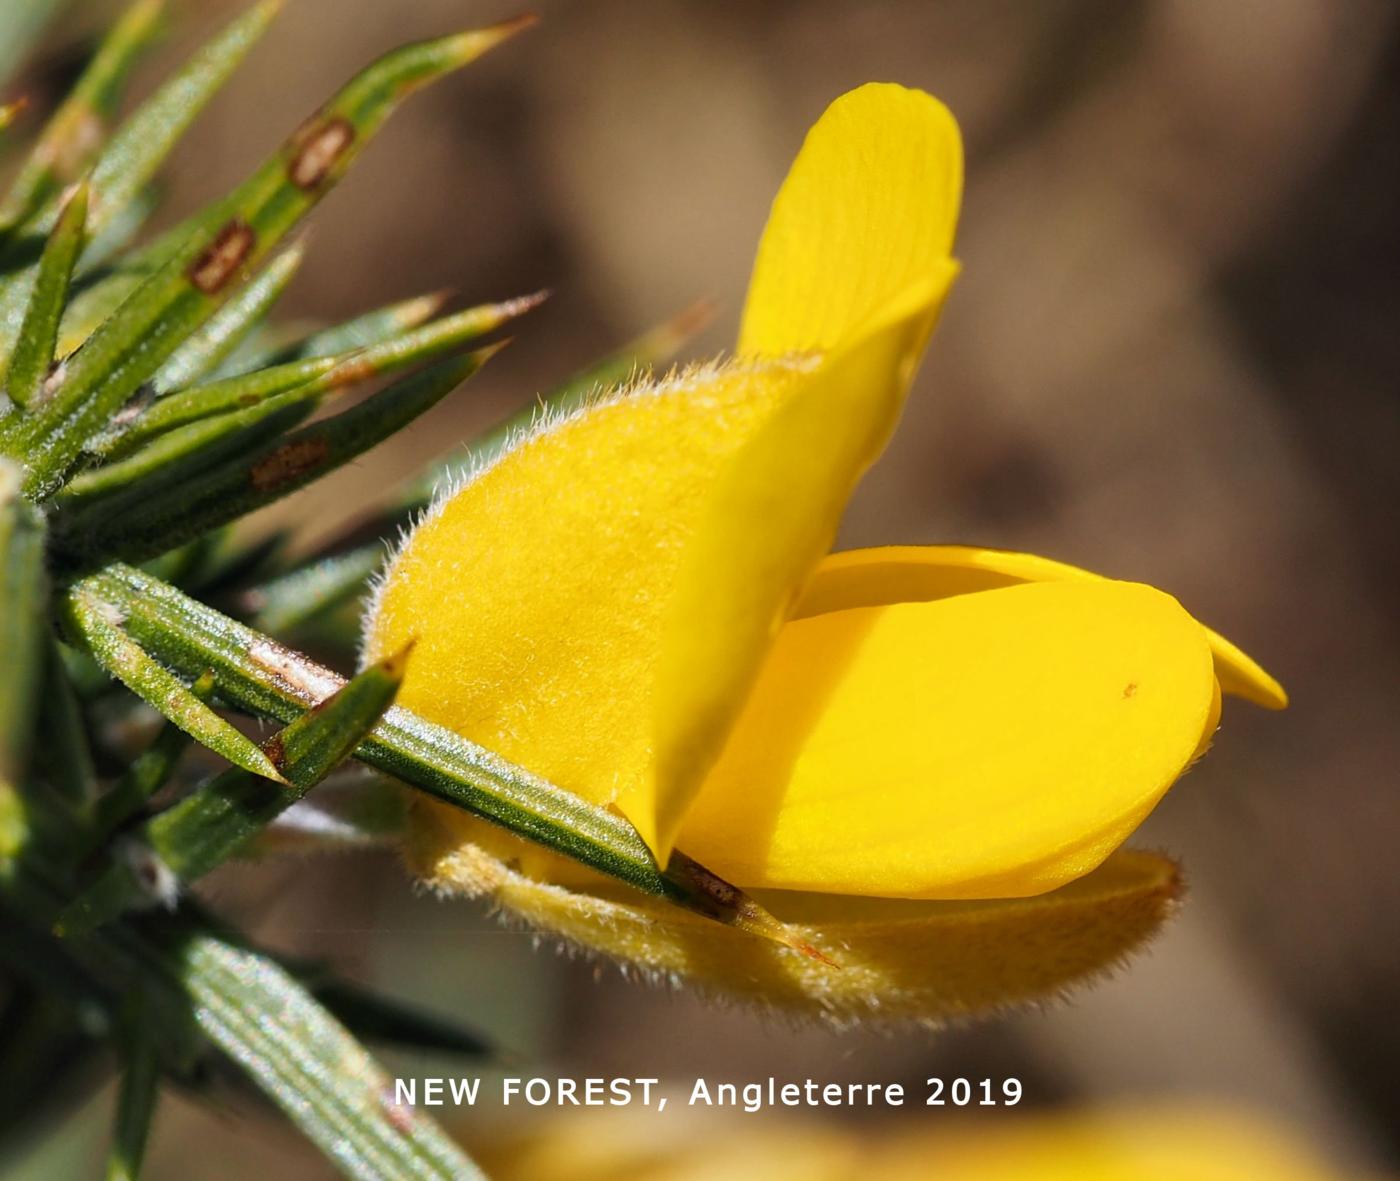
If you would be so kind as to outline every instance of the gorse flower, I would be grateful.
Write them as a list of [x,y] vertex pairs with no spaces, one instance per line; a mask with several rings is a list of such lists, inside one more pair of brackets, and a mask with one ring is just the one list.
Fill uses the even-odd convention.
[[722,1176],[811,1181],[970,1181],[1250,1181],[1361,1181],[1358,1173],[1332,1163],[1293,1128],[1254,1112],[1199,1098],[1147,1104],[1112,1103],[1056,1110],[1049,1114],[1000,1113],[995,1120],[880,1122],[874,1130],[833,1121],[748,1117],[706,1109],[661,1121],[641,1109],[551,1113],[523,1127],[513,1124],[487,1144],[485,1160],[495,1181],[567,1176],[575,1181],[685,1181]]
[[[1280,689],[1162,593],[1024,556],[950,547],[828,554],[846,499],[887,441],[950,284],[962,161],[955,122],[930,96],[893,86],[868,86],[838,101],[813,131],[772,211],[734,357],[604,395],[587,392],[673,355],[693,317],[662,324],[544,396],[545,421],[516,414],[379,499],[370,516],[307,553],[236,523],[362,456],[472,378],[504,343],[490,337],[540,302],[537,295],[442,312],[442,296],[413,297],[291,338],[267,319],[308,251],[289,240],[411,92],[478,59],[533,23],[528,16],[393,49],[348,79],[228,192],[153,237],[141,233],[161,163],[274,18],[280,0],[257,0],[123,118],[122,83],[162,22],[165,0],[129,0],[0,196],[0,997],[35,1029],[0,1074],[50,1066],[32,1098],[50,1112],[69,1104],[73,1071],[121,1063],[108,1176],[136,1177],[163,1080],[198,1096],[233,1063],[348,1176],[393,1179],[480,1175],[426,1111],[403,1108],[357,1035],[467,1056],[490,1051],[482,1036],[261,947],[193,893],[199,881],[241,855],[404,838],[417,872],[443,890],[486,896],[531,925],[649,972],[770,1005],[929,1021],[1045,998],[1110,967],[1154,932],[1179,894],[1172,860],[1117,847],[1211,736],[1223,687],[1280,706]],[[378,586],[361,672],[347,680],[297,650],[304,641],[346,662],[362,637],[352,607],[382,559],[382,537],[413,521],[463,469],[474,473],[419,524]],[[52,0],[25,0],[31,16],[0,28],[0,82]],[[0,1135],[30,1131],[29,1105]]]
[[1281,688],[1242,653],[1195,621],[1170,595],[1034,557],[961,547],[891,548],[827,555],[850,492],[891,435],[915,369],[958,268],[951,255],[963,176],[959,130],[943,105],[920,91],[870,84],[837,99],[811,131],[775,203],[758,252],[735,357],[618,391],[561,420],[546,421],[437,505],[396,554],[369,614],[365,656],[375,661],[418,639],[399,701],[589,801],[618,808],[663,863],[676,847],[742,888],[787,892],[761,896],[838,965],[804,959],[611,887],[598,876],[457,811],[427,804],[416,813],[415,858],[435,884],[488,894],[534,923],[642,965],[780,1002],[814,1000],[833,1011],[932,1016],[1040,996],[1111,963],[1153,931],[1176,893],[1175,867],[1153,854],[1113,854],[1208,743],[1218,723],[1221,687],[1273,708],[1285,704]]

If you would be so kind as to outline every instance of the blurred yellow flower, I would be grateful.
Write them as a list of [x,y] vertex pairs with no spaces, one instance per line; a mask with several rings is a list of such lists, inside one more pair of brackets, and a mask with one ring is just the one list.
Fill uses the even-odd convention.
[[1357,1176],[1336,1170],[1295,1134],[1265,1118],[1235,1108],[1181,1103],[1170,1105],[1076,1110],[1052,1115],[1005,1115],[977,1124],[894,1125],[864,1136],[832,1125],[777,1118],[724,1120],[711,1112],[687,1112],[668,1118],[620,1109],[551,1116],[473,1146],[497,1181],[710,1181],[738,1177],[775,1181],[994,1181],[1337,1181]]
[[[399,701],[590,801],[619,808],[663,861],[676,846],[741,887],[795,892],[773,903],[780,916],[807,922],[849,971],[839,986],[824,965],[788,965],[780,974],[801,993],[842,1012],[853,960],[872,968],[860,1009],[964,1011],[1044,992],[1113,962],[1153,930],[1176,894],[1175,868],[1162,857],[1117,858],[1078,893],[1050,894],[1101,866],[1211,740],[1222,686],[1273,707],[1285,703],[1278,684],[1164,593],[1032,557],[959,547],[881,549],[827,556],[848,496],[888,439],[958,266],[951,257],[963,176],[960,137],[951,114],[927,93],[875,83],[838,98],[813,128],[775,202],[759,248],[735,357],[605,397],[563,421],[546,422],[436,507],[395,556],[367,621],[367,659],[419,640]],[[658,970],[696,973],[696,960],[736,955],[733,931],[706,929],[451,809],[431,807],[419,816],[417,857],[429,880],[492,896],[532,921]],[[938,1005],[915,977],[971,930],[970,978],[945,989]],[[1033,928],[1079,944],[1035,968],[1011,943]],[[1086,921],[1086,898],[1131,898],[1135,922]],[[773,993],[773,972],[750,964],[749,992]],[[1018,905],[949,901],[1040,897]]]

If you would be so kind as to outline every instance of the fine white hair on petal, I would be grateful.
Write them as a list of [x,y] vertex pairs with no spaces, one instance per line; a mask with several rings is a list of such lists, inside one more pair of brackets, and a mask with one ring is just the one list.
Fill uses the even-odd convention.
[[675,396],[697,393],[728,375],[745,372],[757,373],[775,370],[807,371],[819,365],[820,357],[814,354],[792,354],[780,357],[739,359],[720,356],[673,367],[658,380],[650,369],[637,369],[629,380],[614,386],[596,385],[578,404],[568,410],[539,403],[530,422],[511,429],[501,447],[488,457],[476,459],[453,474],[436,489],[431,503],[412,522],[400,526],[395,541],[386,540],[387,556],[382,566],[370,577],[361,620],[360,668],[366,664],[365,642],[397,560],[416,530],[438,518],[446,504],[517,450],[598,409],[633,398]]
[[[559,955],[593,964],[596,970],[616,969],[623,978],[674,991],[688,990],[719,1006],[744,1009],[796,1030],[814,1019],[838,1031],[861,1028],[892,1035],[913,1026],[929,1029],[962,1028],[997,1014],[1046,1009],[1069,1000],[1078,991],[1114,977],[1147,948],[1154,934],[1177,911],[1184,886],[1178,868],[1173,867],[1174,879],[1152,890],[1157,908],[1155,923],[1144,927],[1135,938],[1094,964],[1033,994],[1000,997],[978,1002],[954,994],[939,1002],[931,998],[920,1001],[918,987],[853,988],[842,982],[842,969],[829,976],[806,974],[801,984],[806,1004],[730,985],[719,977],[643,962],[551,924],[548,909],[523,907],[517,891],[521,888],[561,909],[585,908],[596,931],[617,931],[630,919],[635,904],[542,880],[526,874],[468,839],[417,883],[418,888],[445,900],[467,898],[484,903],[506,928],[529,935],[535,947],[553,947]],[[646,921],[664,926],[664,916],[658,912]],[[415,877],[424,871],[410,862]]]

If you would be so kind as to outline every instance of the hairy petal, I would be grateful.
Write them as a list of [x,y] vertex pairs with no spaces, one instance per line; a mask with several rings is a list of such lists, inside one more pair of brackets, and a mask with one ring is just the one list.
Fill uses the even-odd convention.
[[685,543],[717,473],[810,367],[763,362],[696,369],[590,407],[522,441],[438,506],[414,532],[391,564],[367,624],[367,656],[376,660],[415,636],[419,643],[398,700],[410,708],[596,804],[647,795],[654,780],[653,695],[662,628]]
[[956,125],[942,104],[920,92],[876,84],[834,102],[813,130],[776,202],[756,265],[738,363],[696,372],[586,412],[514,449],[419,528],[390,571],[370,626],[369,650],[376,655],[416,634],[427,643],[403,692],[407,704],[596,802],[616,804],[662,861],[800,586],[828,547],[853,486],[889,439],[921,353],[957,270],[949,255],[961,181],[961,151]]
[[937,1023],[1050,1000],[1113,969],[1152,937],[1172,912],[1181,889],[1176,863],[1155,853],[1119,851],[1095,872],[1051,894],[1026,899],[972,902],[930,902],[771,892],[760,899],[834,962],[823,963],[600,880],[586,889],[574,890],[521,873],[504,851],[491,852],[472,842],[462,822],[478,833],[489,827],[437,805],[418,827],[410,855],[416,869],[435,889],[491,900],[510,917],[657,978],[685,980],[715,996],[845,1023],[860,1021]]

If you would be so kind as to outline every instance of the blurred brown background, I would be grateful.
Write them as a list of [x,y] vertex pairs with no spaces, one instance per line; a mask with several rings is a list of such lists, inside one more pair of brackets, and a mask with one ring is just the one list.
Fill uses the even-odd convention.
[[[1183,857],[1193,886],[1186,912],[1148,957],[1070,1006],[945,1035],[885,1037],[792,1027],[625,984],[615,972],[553,955],[466,905],[416,898],[389,856],[310,861],[221,879],[213,893],[278,945],[327,955],[362,979],[456,1013],[558,1073],[902,1080],[920,1094],[926,1075],[1020,1076],[1030,1105],[1188,1094],[1245,1102],[1293,1123],[1345,1163],[1394,1166],[1399,1140],[1400,889],[1393,850],[1400,833],[1400,607],[1396,507],[1400,484],[1400,229],[1400,8],[1383,0],[542,0],[540,28],[410,103],[314,221],[311,257],[285,304],[294,318],[338,319],[387,300],[450,285],[465,303],[551,286],[555,294],[490,372],[400,440],[299,502],[308,535],[327,532],[383,487],[603,351],[704,295],[723,309],[693,352],[719,351],[731,339],[765,209],[808,125],[832,97],[863,80],[891,79],[930,89],[953,107],[968,139],[968,181],[959,251],[964,267],[895,445],[858,493],[843,544],[963,540],[1032,550],[1162,586],[1263,660],[1294,693],[1293,710],[1276,717],[1230,702],[1217,751],[1170,795],[1138,840]],[[229,186],[356,66],[398,42],[512,15],[498,0],[295,0],[181,153],[169,186],[170,217]],[[174,1103],[159,1118],[149,1174],[154,1179],[330,1176],[289,1130]],[[148,81],[237,8],[224,0],[191,0]],[[60,29],[47,70],[60,78],[111,5],[90,4]],[[68,1138],[73,1153],[105,1133],[103,1109]],[[402,1060],[405,1073],[454,1073],[453,1063]]]

